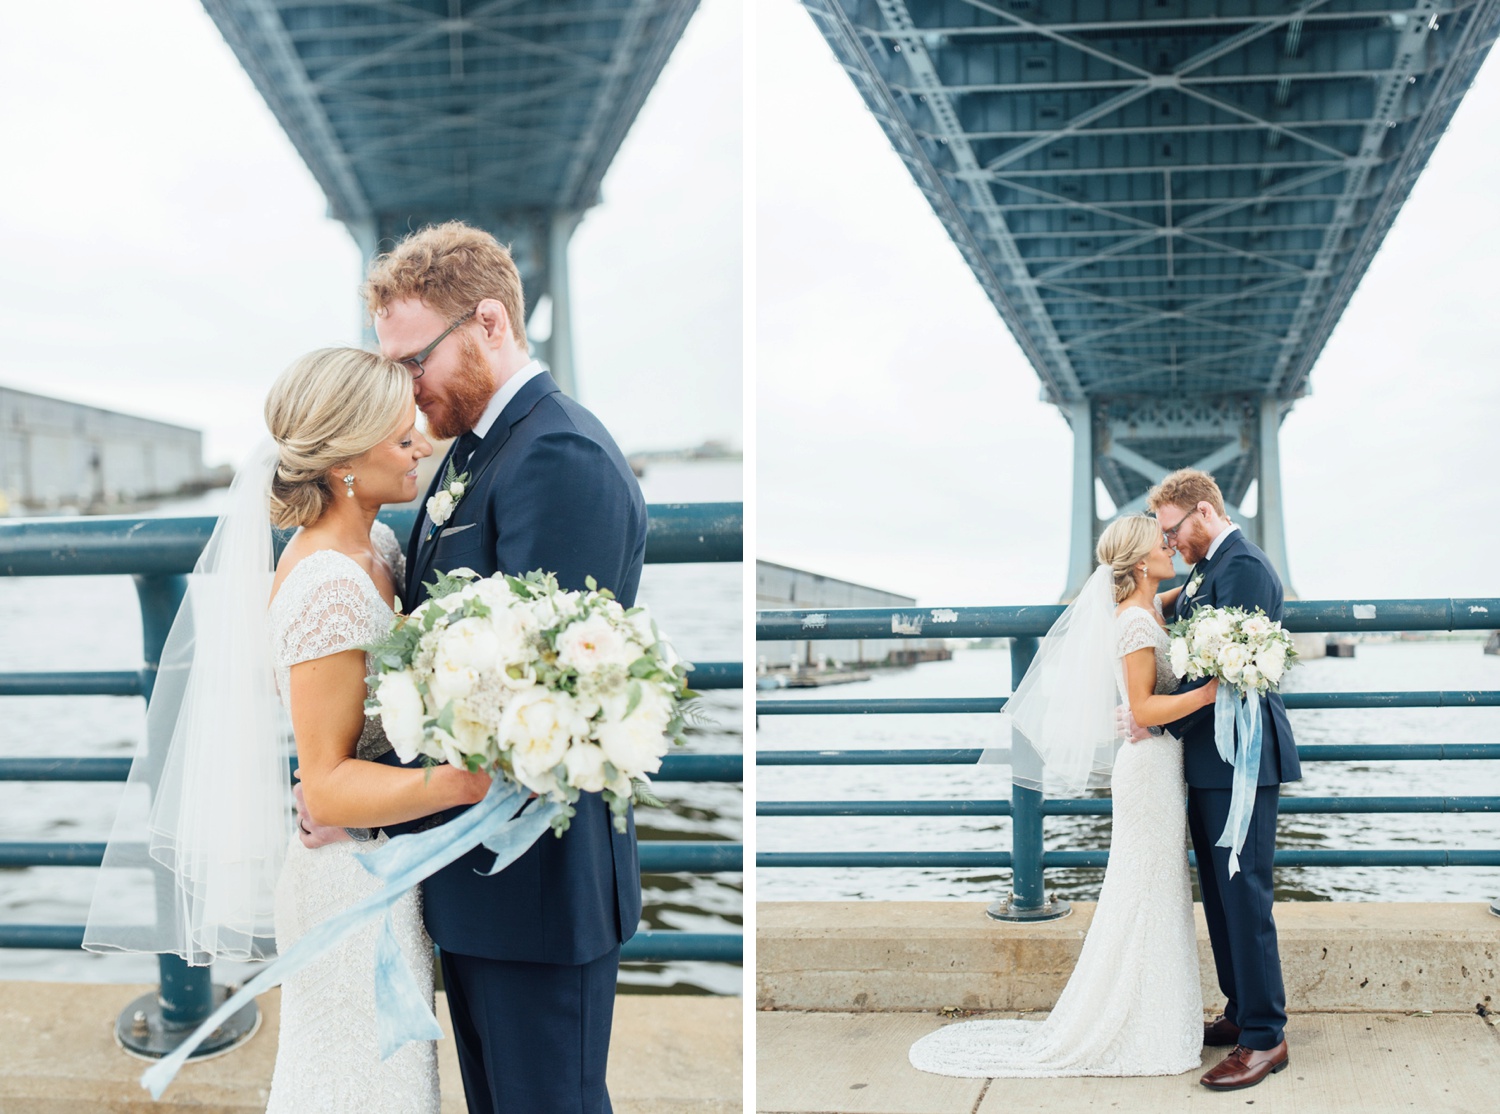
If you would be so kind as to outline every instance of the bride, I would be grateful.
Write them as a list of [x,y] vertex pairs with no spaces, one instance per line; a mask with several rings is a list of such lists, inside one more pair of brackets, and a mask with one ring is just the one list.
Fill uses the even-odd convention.
[[[291,718],[303,794],[322,822],[357,829],[418,818],[483,799],[491,778],[444,765],[428,771],[387,766],[373,760],[390,749],[377,720],[365,719],[367,645],[386,633],[396,607],[395,586],[404,580],[403,554],[391,529],[375,519],[383,504],[408,502],[416,496],[416,464],[433,450],[416,427],[410,375],[401,365],[361,350],[333,348],[310,353],[283,373],[271,390],[264,413],[272,437],[239,472],[168,637],[147,717],[147,742],[133,763],[126,798],[109,844],[85,935],[87,950],[173,952],[193,964],[270,958],[269,936],[283,952],[310,929],[381,886],[354,858],[386,843],[385,834],[305,848],[291,825],[289,776],[278,704]],[[434,1044],[412,1041],[384,1060],[379,1057],[374,992],[378,922],[366,926],[283,984],[278,1048],[267,1112],[436,1113],[440,1107]],[[392,910],[395,937],[429,1004],[432,998],[432,944],[422,925],[419,891],[412,890]],[[129,923],[116,873],[144,865],[156,867],[156,916],[149,924]],[[273,568],[271,526],[297,530]],[[131,851],[146,842],[153,864]]]
[[1097,545],[1098,567],[1048,635],[1006,709],[1035,756],[1027,762],[1024,743],[1013,761],[1013,780],[1051,794],[1075,794],[1110,777],[1113,801],[1112,845],[1099,900],[1074,972],[1046,1020],[973,1021],[948,1025],[918,1040],[908,1053],[913,1067],[937,1074],[966,1077],[1134,1076],[1176,1074],[1199,1067],[1203,1035],[1202,1000],[1186,853],[1186,790],[1181,743],[1168,732],[1119,747],[1116,709],[1122,700],[1144,728],[1173,722],[1215,699],[1217,682],[1180,695],[1170,666],[1163,614],[1180,589],[1158,596],[1159,583],[1173,575],[1172,553],[1155,518],[1134,515],[1111,522]]

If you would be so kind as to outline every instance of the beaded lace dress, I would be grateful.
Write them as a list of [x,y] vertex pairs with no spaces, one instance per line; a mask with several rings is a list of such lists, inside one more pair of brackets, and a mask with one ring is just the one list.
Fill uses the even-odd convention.
[[[952,1023],[918,1040],[908,1053],[913,1066],[926,1072],[963,1077],[1145,1076],[1178,1074],[1200,1066],[1203,1014],[1186,845],[1185,785],[1181,742],[1169,734],[1121,744],[1112,772],[1113,817],[1110,856],[1096,910],[1075,969],[1055,1006],[1045,1020],[992,1020]],[[1173,692],[1178,686],[1168,661],[1169,638],[1153,614],[1136,606],[1116,617],[1116,681],[1125,700],[1124,655],[1151,646],[1156,652],[1156,692]]]
[[[267,1114],[438,1114],[439,1094],[435,1044],[430,1041],[410,1042],[382,1063],[377,1049],[373,975],[378,919],[356,931],[311,966],[289,977],[282,986],[279,1039]],[[269,613],[277,687],[288,706],[290,666],[371,643],[386,632],[393,614],[363,568],[344,554],[322,549],[303,559],[288,575],[271,604]],[[385,844],[383,832],[370,842],[338,842],[309,851],[293,833],[276,891],[275,924],[278,950],[284,951],[313,926],[377,890],[382,885],[353,858]],[[432,944],[423,926],[419,888],[399,899],[392,911],[397,939],[429,1004],[433,995]],[[390,528],[377,521],[370,538],[400,585],[404,580],[404,557]],[[378,720],[367,720],[355,756],[370,760],[389,748]]]

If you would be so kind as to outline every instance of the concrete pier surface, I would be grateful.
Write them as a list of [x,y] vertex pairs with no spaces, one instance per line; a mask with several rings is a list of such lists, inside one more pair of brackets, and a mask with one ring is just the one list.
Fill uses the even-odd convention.
[[[112,1033],[119,1010],[151,987],[14,981],[0,983],[0,1043],[5,1051],[0,1073],[0,1114],[143,1114],[151,1110],[189,1111],[199,1114],[258,1114],[265,1109],[277,1041],[279,989],[260,996],[263,1024],[250,1041],[226,1055],[185,1066],[159,1104],[137,1082],[147,1064],[120,1051]],[[742,1110],[742,1000],[737,997],[622,995],[617,997],[608,1080],[616,1114],[728,1114]],[[439,992],[436,1012],[446,1036],[438,1045],[443,1114],[464,1114],[465,1105],[445,996]]]
[[[1131,1079],[969,1080],[927,1075],[910,1067],[906,1050],[921,1036],[956,1019],[1046,1017],[1072,970],[1096,906],[1079,901],[1066,919],[1029,926],[992,922],[975,902],[762,903],[757,905],[757,1110],[764,1114],[996,1114],[1022,1111],[1105,1110],[1151,1114],[1231,1108],[1302,1114],[1495,1111],[1500,1089],[1500,1034],[1489,1008],[1500,1001],[1500,922],[1483,903],[1279,903],[1275,910],[1289,1009],[1290,1067],[1251,1089],[1210,1093],[1197,1080],[1229,1050],[1205,1048],[1201,1069],[1173,1077]],[[1201,909],[1197,908],[1200,971],[1208,1017],[1222,1009]]]
[[[1221,1059],[1228,1049],[1204,1049],[1202,1069],[1178,1076],[1129,1079],[956,1079],[926,1074],[911,1067],[906,1056],[911,1042],[948,1021],[932,1013],[787,1013],[776,1011],[757,1014],[757,1111],[761,1114],[1070,1114],[1080,1111],[1110,1111],[1119,1114],[1206,1114],[1235,1111],[1263,1114],[1493,1114],[1500,1077],[1500,1033],[1477,1014],[1291,1013],[1287,1027],[1290,1067],[1254,1087],[1225,1093],[1210,1092],[1198,1083],[1199,1075]],[[1045,1013],[993,1012],[972,1017],[1045,1017]]]

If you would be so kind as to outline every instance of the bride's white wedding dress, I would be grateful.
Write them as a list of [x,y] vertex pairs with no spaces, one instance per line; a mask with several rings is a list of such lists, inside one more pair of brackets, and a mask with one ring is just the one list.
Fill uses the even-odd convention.
[[[1075,970],[1046,1020],[973,1021],[951,1024],[916,1041],[909,1054],[912,1065],[923,1071],[959,1077],[1140,1076],[1177,1074],[1200,1067],[1203,1013],[1186,846],[1185,786],[1181,742],[1169,734],[1120,745],[1112,776],[1113,815],[1110,857],[1096,909]],[[1116,679],[1122,702],[1125,698],[1123,655],[1149,646],[1156,650],[1156,692],[1174,692],[1178,685],[1168,662],[1169,638],[1152,613],[1135,606],[1116,617]]]
[[[430,1041],[409,1042],[383,1063],[377,1050],[374,975],[376,936],[382,922],[378,918],[355,932],[309,967],[287,978],[282,987],[279,1040],[267,1114],[438,1114],[439,1094],[435,1044]],[[290,666],[375,642],[388,630],[392,612],[362,567],[342,553],[323,549],[306,557],[290,572],[272,602],[269,614],[277,686],[284,705],[288,705]],[[283,952],[311,928],[382,886],[354,858],[385,844],[384,833],[368,843],[340,842],[309,850],[293,834],[276,890],[275,923],[278,950]],[[419,887],[404,895],[392,909],[397,938],[420,988],[430,1003],[433,995],[432,942],[423,928]],[[404,581],[404,557],[390,528],[377,521],[370,536],[399,584]],[[370,759],[389,749],[378,720],[367,721],[356,756]]]

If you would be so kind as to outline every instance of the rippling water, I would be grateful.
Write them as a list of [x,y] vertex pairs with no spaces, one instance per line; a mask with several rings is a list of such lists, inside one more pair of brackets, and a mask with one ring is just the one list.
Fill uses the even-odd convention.
[[[62,578],[0,578],[0,613],[6,616],[8,637],[0,641],[0,671],[136,669],[141,660],[141,622],[133,584],[127,577],[70,577]],[[0,756],[130,756],[144,730],[144,702],[138,698],[88,697],[0,697]],[[688,661],[731,661],[741,657],[742,565],[734,564],[646,565],[639,595]],[[0,783],[0,841],[107,841],[121,789],[118,783]],[[742,925],[742,880],[739,874],[693,875],[644,875],[644,922],[651,928],[708,932],[739,932]],[[668,807],[637,811],[641,839],[740,841],[744,822],[740,784],[660,783],[656,793]],[[0,869],[0,922],[77,925],[85,920],[96,871],[84,868]],[[153,982],[158,974],[154,957],[92,955],[80,952],[0,948],[0,978],[103,982]],[[733,501],[740,499],[740,464],[713,462],[653,465],[642,483],[648,502]],[[621,989],[642,992],[739,994],[742,969],[732,964],[677,962],[668,964],[625,964],[621,971]],[[687,753],[739,753],[742,748],[742,698],[738,690],[705,693],[703,710],[710,724],[692,729]],[[214,513],[219,492],[155,512],[178,515]],[[217,981],[240,979],[247,968],[222,963],[216,970]]]
[[[1500,656],[1484,655],[1481,643],[1434,641],[1359,645],[1354,659],[1320,659],[1302,663],[1288,675],[1285,691],[1500,690]],[[837,817],[833,818],[761,818],[757,825],[758,850],[1010,850],[1009,817]],[[760,800],[1008,798],[1010,793],[1008,765],[915,767],[758,767],[757,795]],[[779,716],[758,719],[756,748],[949,747],[1009,746],[998,715]],[[757,873],[758,900],[893,900],[992,899],[1009,892],[1009,871],[977,869],[775,868]],[[1500,817],[1495,814],[1415,814],[1283,815],[1279,823],[1279,846],[1287,848],[1367,849],[1500,848]],[[1500,869],[1453,867],[1320,867],[1277,870],[1277,899],[1431,901],[1500,898]],[[1304,762],[1304,779],[1285,788],[1283,796],[1403,796],[1500,795],[1500,762],[1488,761]],[[1500,708],[1409,709],[1289,712],[1298,742],[1391,744],[1500,742]],[[877,673],[873,681],[831,689],[776,692],[776,699],[1002,695],[1009,692],[1010,654],[1004,649],[959,651],[954,660]],[[1047,850],[1107,848],[1109,817],[1047,817],[1043,826]],[[1103,870],[1059,869],[1046,871],[1046,888],[1067,899],[1096,900]]]

